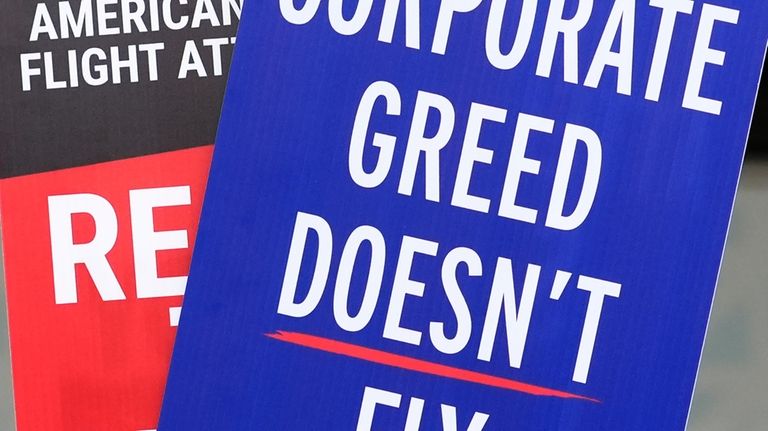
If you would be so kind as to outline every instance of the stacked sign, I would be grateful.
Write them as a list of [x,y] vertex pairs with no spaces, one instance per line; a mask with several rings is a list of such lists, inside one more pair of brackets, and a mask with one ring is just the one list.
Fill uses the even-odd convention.
[[156,428],[157,420],[209,164],[227,68],[241,7],[240,0],[159,1],[147,0],[13,1],[5,3],[0,19],[2,34],[0,77],[0,196],[17,430],[103,430],[132,431]]
[[666,0],[511,2],[500,0],[387,1],[283,0],[246,4],[227,95],[160,424],[162,430],[667,430],[684,429],[716,280],[768,34],[768,4],[761,2]]

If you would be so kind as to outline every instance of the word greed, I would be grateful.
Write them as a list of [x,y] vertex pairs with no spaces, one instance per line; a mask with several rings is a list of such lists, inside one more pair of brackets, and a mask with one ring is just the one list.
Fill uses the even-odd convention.
[[[568,123],[565,129],[545,226],[561,230],[573,230],[582,224],[587,217],[593,204],[598,185],[602,160],[602,150],[600,140],[596,133],[588,128]],[[398,189],[398,193],[408,196],[412,195],[416,173],[421,158],[425,159],[425,198],[431,201],[440,202],[440,153],[452,138],[455,122],[455,111],[451,102],[443,96],[419,90],[416,100]],[[370,85],[363,95],[357,112],[349,150],[349,172],[355,183],[364,188],[375,188],[382,184],[390,172],[397,139],[393,136],[378,132],[373,134],[372,145],[379,150],[376,166],[368,173],[363,166],[365,147],[374,104],[380,100],[386,105],[386,113],[391,116],[401,115],[401,96],[397,88],[389,82],[379,81]],[[552,134],[555,123],[552,119],[521,113],[518,116],[498,211],[499,216],[532,224],[536,223],[538,211],[515,203],[522,174],[538,175],[541,162],[525,156],[531,133]],[[470,194],[469,189],[476,164],[492,164],[494,151],[479,146],[480,130],[486,122],[506,123],[507,110],[474,102],[471,106],[450,205],[484,213],[489,213],[490,199]],[[584,179],[578,203],[570,215],[562,214],[577,145],[583,143],[588,155]],[[440,120],[438,130],[432,137],[426,137],[427,121],[430,111],[438,112]]]

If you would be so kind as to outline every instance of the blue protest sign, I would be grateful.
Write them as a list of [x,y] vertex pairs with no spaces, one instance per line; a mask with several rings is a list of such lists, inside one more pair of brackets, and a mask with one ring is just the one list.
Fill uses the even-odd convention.
[[438,0],[278,1],[247,3],[241,24],[160,425],[160,430],[679,430],[685,426],[737,182],[768,33],[768,6],[762,2],[663,0],[570,1]]

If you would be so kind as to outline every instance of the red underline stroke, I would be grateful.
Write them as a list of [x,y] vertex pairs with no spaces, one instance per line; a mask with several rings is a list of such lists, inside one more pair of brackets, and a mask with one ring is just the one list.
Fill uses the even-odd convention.
[[278,332],[264,335],[270,338],[292,344],[392,367],[467,382],[540,396],[583,400],[598,403],[602,402],[596,399],[576,394],[535,385],[440,364],[335,340],[301,333],[285,331],[276,331]]

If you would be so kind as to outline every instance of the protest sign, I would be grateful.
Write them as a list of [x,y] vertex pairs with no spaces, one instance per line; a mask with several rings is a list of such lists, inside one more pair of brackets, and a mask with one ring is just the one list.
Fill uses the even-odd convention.
[[730,1],[521,1],[281,1],[246,4],[224,108],[160,424],[162,430],[226,429],[429,430],[673,430],[685,427],[766,45],[768,5]]

